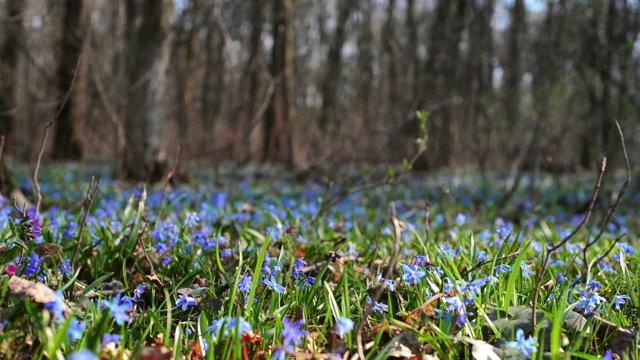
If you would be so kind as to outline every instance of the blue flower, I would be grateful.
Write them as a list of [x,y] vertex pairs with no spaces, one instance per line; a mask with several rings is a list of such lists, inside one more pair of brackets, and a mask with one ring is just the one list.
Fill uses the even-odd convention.
[[284,317],[283,320],[284,329],[282,331],[283,342],[285,350],[293,351],[295,350],[293,345],[302,345],[302,338],[306,337],[309,333],[306,331],[300,329],[304,324],[304,319],[301,319],[292,324],[288,317]]
[[[385,311],[388,311],[388,305],[382,303],[376,302],[375,303],[373,306],[373,311],[374,311],[381,314],[382,313]],[[372,302],[371,298],[367,296],[366,300],[368,305],[371,306]]]
[[408,284],[419,284],[422,279],[427,273],[421,268],[417,266],[409,266],[405,264],[400,264],[404,271],[403,280]]
[[606,301],[606,299],[600,296],[596,293],[589,294],[585,291],[582,291],[581,296],[581,300],[577,303],[576,309],[580,309],[585,311],[585,315],[593,312],[598,306]]
[[500,276],[503,273],[509,273],[507,272],[511,271],[511,266],[507,264],[502,264],[500,265],[499,265],[494,268],[496,276]]
[[103,347],[109,343],[113,342],[117,344],[119,344],[121,337],[121,335],[117,334],[113,334],[105,333],[103,337],[102,345]]
[[556,281],[558,284],[564,282],[568,281],[568,278],[563,275],[565,274],[561,274],[557,277]]
[[82,321],[79,321],[76,317],[72,318],[70,326],[68,330],[68,336],[70,341],[75,340],[79,340],[82,336],[82,334],[86,327],[86,323]]
[[171,261],[172,257],[170,256],[165,257],[162,261],[162,265],[166,267]]
[[278,284],[273,276],[270,276],[268,279],[262,280],[263,283],[275,291],[280,294],[284,293],[285,289],[282,285]]
[[506,347],[511,348],[519,349],[529,360],[532,356],[532,354],[537,352],[536,343],[538,338],[532,337],[527,338],[529,339],[525,339],[523,330],[519,328],[516,332],[516,341],[511,341],[506,344]]
[[32,276],[36,274],[39,268],[39,267],[43,260],[37,253],[33,252],[32,252],[30,256],[28,264],[24,274],[26,275],[24,276]]
[[618,295],[620,296],[615,296],[613,303],[614,308],[619,311],[620,309],[621,311],[620,306],[626,304],[626,300],[630,299],[630,297],[626,295]]
[[195,299],[186,294],[182,294],[180,298],[176,301],[176,306],[181,306],[183,311],[187,310],[189,306],[193,306],[198,304],[197,303]]
[[344,317],[340,317],[337,322],[337,331],[338,335],[342,338],[343,337],[354,328],[354,322],[350,319]]
[[133,298],[136,299],[140,298],[141,296],[144,292],[147,286],[144,284],[139,284],[133,291]]
[[60,320],[64,319],[64,313],[66,308],[66,304],[64,302],[64,297],[61,291],[55,291],[55,299],[52,301],[44,304],[44,307],[52,314],[54,319],[60,319]]
[[222,258],[226,258],[231,256],[233,253],[234,252],[230,249],[228,248],[226,249],[222,249],[224,250],[220,251],[220,255]]
[[292,276],[297,280],[299,276],[303,274],[304,273],[303,269],[307,264],[307,262],[301,258],[295,260],[292,271]]
[[522,275],[527,279],[529,279],[531,275],[535,274],[534,273],[529,267],[529,266],[526,262],[522,261],[520,264],[522,272]]
[[131,319],[127,312],[132,306],[132,302],[128,298],[122,299],[120,294],[117,294],[112,301],[107,300],[103,300],[103,306],[108,309],[118,325],[122,325],[126,321],[130,323]]
[[595,280],[591,280],[587,285],[588,289],[589,287],[591,291],[595,291],[603,289],[602,288],[601,284],[597,281]]
[[70,275],[73,273],[73,269],[70,263],[70,259],[66,258],[68,259],[64,259],[61,263],[59,269],[60,274],[63,275],[69,276]]
[[190,228],[194,228],[198,223],[200,220],[197,213],[193,212],[192,212],[188,214],[185,220],[185,225]]
[[78,352],[72,354],[69,358],[69,360],[98,360],[98,357],[91,352],[90,350],[85,349]]
[[251,333],[253,331],[251,326],[243,317],[237,318],[223,317],[217,320],[215,318],[212,322],[212,325],[207,328],[207,332],[213,333],[216,340],[222,330],[223,337],[229,336],[229,330],[234,330],[238,325],[241,334],[247,333]]

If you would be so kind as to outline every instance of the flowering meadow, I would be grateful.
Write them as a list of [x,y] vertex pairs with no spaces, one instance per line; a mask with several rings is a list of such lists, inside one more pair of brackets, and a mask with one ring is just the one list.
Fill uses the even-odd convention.
[[[621,179],[608,173],[592,212],[588,210],[596,175],[525,177],[508,202],[498,206],[510,179],[500,174],[479,175],[470,173],[412,174],[392,185],[366,186],[369,174],[347,172],[334,178],[301,179],[278,169],[222,170],[215,175],[194,171],[189,183],[177,186],[121,184],[102,173],[71,166],[43,168],[40,177],[43,199],[39,214],[3,197],[0,213],[0,282],[0,355],[8,359],[359,359],[439,359],[638,358],[638,207],[640,200],[633,183],[613,214],[607,211],[615,201]],[[31,197],[36,192],[27,177],[20,186]],[[86,191],[95,174],[94,189]]]

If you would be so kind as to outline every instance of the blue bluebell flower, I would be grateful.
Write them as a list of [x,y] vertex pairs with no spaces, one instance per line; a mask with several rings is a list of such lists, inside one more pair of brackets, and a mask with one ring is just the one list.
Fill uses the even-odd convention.
[[274,277],[272,276],[271,276],[261,281],[267,286],[275,291],[280,294],[284,293],[285,289],[282,285],[278,284]]
[[86,323],[84,321],[80,321],[76,318],[75,317],[71,319],[71,323],[69,328],[68,331],[68,336],[70,341],[77,340],[81,339],[84,331],[86,327]]
[[117,294],[112,301],[104,299],[102,303],[105,308],[108,309],[118,325],[122,325],[125,321],[130,322],[131,320],[130,316],[126,313],[133,307],[131,300],[123,299],[120,294]]
[[524,332],[521,328],[516,331],[516,341],[507,342],[506,346],[509,348],[519,349],[526,357],[530,359],[534,353],[538,352],[537,351],[536,342],[537,344],[537,338],[533,337],[530,337],[526,340],[524,336]]
[[342,338],[343,337],[354,328],[354,323],[351,319],[343,317],[340,317],[337,322],[337,331],[338,335]]
[[626,304],[626,300],[630,299],[630,297],[626,295],[618,295],[617,297],[616,295],[613,301],[613,305],[616,310],[621,310],[620,306]]
[[69,360],[98,360],[98,357],[91,352],[90,350],[86,349],[85,349],[78,352],[72,353],[70,357],[69,356]]
[[44,304],[44,307],[52,314],[54,319],[63,320],[64,318],[64,313],[66,309],[66,305],[64,302],[64,297],[61,291],[56,291],[54,297],[55,297],[53,301]]
[[188,295],[183,293],[176,303],[176,306],[181,307],[182,307],[183,312],[187,310],[189,306],[193,306],[197,305],[197,304],[196,300],[192,297]]
[[60,264],[59,271],[61,275],[66,276],[64,275],[68,276],[72,275],[73,271],[73,269],[70,263],[70,259],[66,258]]
[[[373,311],[381,314],[386,311],[388,311],[388,305],[379,302],[375,302],[372,309]],[[372,301],[370,297],[368,296],[367,295],[366,301],[369,306],[373,305],[372,304]]]
[[419,284],[422,279],[426,274],[426,273],[421,267],[417,266],[411,266],[404,264],[400,264],[400,265],[404,271],[403,280],[408,284]]
[[105,333],[103,336],[102,345],[103,347],[108,344],[112,342],[118,345],[121,339],[121,335],[117,334],[113,334]]

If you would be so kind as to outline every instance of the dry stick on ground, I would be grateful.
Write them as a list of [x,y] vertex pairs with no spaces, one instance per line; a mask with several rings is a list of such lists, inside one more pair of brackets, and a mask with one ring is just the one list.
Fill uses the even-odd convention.
[[[594,245],[602,236],[611,220],[613,215],[617,208],[621,199],[626,192],[630,184],[631,178],[631,172],[628,154],[626,148],[624,136],[619,123],[616,119],[615,121],[620,138],[627,172],[627,177],[616,197],[614,204],[610,208],[601,226],[598,234],[592,241],[588,241],[586,245],[583,249],[583,266],[585,267],[584,272],[588,270],[587,252],[588,248]],[[611,247],[613,248],[619,240],[618,238]]]
[[601,168],[595,185],[590,203],[586,214],[582,221],[577,225],[571,233],[566,236],[557,244],[553,246],[546,246],[546,251],[544,259],[536,277],[536,282],[534,288],[534,292],[532,308],[532,327],[535,328],[537,324],[536,312],[537,310],[537,304],[539,297],[540,289],[544,275],[548,267],[551,255],[553,253],[566,244],[587,222],[593,212],[595,203],[601,186],[601,182],[606,168],[606,157],[603,158]]
[[82,237],[87,218],[94,200],[97,192],[101,183],[102,179],[99,179],[97,184],[95,188],[91,194],[92,186],[95,178],[96,177],[92,176],[86,195],[87,206],[82,220],[80,224],[80,227],[77,239],[76,240],[76,247],[73,255],[71,261],[72,269],[75,265],[75,260],[79,250],[82,241]]
[[178,163],[180,159],[181,149],[181,145],[179,144],[176,149],[176,151],[173,164],[171,169],[165,178],[162,195],[159,203],[159,207],[157,217],[156,215],[155,227],[157,227],[161,218],[163,214],[163,207],[166,194],[166,190],[168,185],[175,173],[177,168]]
[[[393,253],[384,278],[389,279],[391,278],[395,267],[398,256],[401,240],[401,232],[400,223],[397,217],[395,203],[391,202],[391,222],[395,231],[395,237]],[[357,349],[360,360],[365,360],[366,358],[364,354],[364,346],[362,340],[362,333],[368,317],[376,303],[380,298],[385,288],[384,286],[379,286],[371,300],[371,302],[366,308],[363,317],[358,326],[357,333]]]
[[35,169],[34,170],[33,181],[36,189],[37,195],[37,201],[36,205],[34,218],[37,218],[39,213],[42,197],[41,189],[38,180],[38,176],[39,170],[47,139],[49,134],[50,128],[53,124],[59,117],[67,103],[72,91],[73,87],[75,83],[82,56],[80,54],[77,59],[76,64],[69,88],[54,118],[47,122],[45,128],[45,132],[43,138],[41,142]]

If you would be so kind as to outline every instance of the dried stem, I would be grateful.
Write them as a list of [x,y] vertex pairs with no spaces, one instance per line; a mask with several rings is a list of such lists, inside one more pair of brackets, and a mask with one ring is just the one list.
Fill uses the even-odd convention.
[[546,246],[546,250],[544,260],[541,267],[538,269],[538,273],[536,276],[536,283],[534,287],[534,292],[532,308],[532,327],[535,328],[537,324],[536,312],[542,281],[547,270],[552,253],[553,253],[566,244],[587,222],[593,212],[595,203],[600,189],[603,176],[606,169],[606,157],[603,158],[601,168],[593,191],[591,200],[588,207],[587,213],[580,223],[576,226],[572,232],[566,236],[557,244],[553,246]]
[[416,152],[408,162],[408,166],[403,166],[401,170],[394,177],[388,174],[380,181],[363,185],[350,187],[347,189],[341,190],[340,193],[323,202],[319,209],[310,221],[311,225],[315,224],[319,219],[323,215],[336,205],[353,195],[367,190],[376,188],[385,185],[391,185],[396,183],[401,178],[408,173],[420,156],[426,152],[427,148],[428,135],[425,131],[422,140],[423,145],[419,147]]
[[54,122],[55,118],[46,123],[44,135],[41,142],[35,169],[34,170],[33,180],[36,191],[37,199],[35,211],[35,218],[37,218],[39,213],[42,197],[41,188],[38,181],[38,176],[42,158],[49,133],[50,129]]
[[471,268],[461,273],[461,277],[464,277],[470,273],[488,264],[498,261],[504,260],[509,258],[516,257],[521,253],[521,249],[511,254],[509,254],[493,259],[486,260],[481,262],[477,264]]
[[163,207],[166,194],[166,190],[169,183],[173,177],[175,173],[180,159],[181,149],[181,145],[177,145],[176,151],[173,164],[171,169],[167,175],[164,182],[163,186],[163,190],[161,198],[159,205],[158,213],[156,217],[155,226],[157,227],[160,220],[163,214]]
[[[616,119],[615,121],[620,138],[626,167],[627,175],[626,179],[616,197],[616,200],[610,208],[600,228],[598,235],[592,240],[587,242],[586,246],[583,249],[583,264],[585,267],[585,273],[588,266],[587,253],[588,248],[597,243],[604,233],[614,214],[620,201],[626,192],[630,184],[631,178],[631,172],[628,154],[626,148],[624,136],[619,123]],[[612,246],[612,249],[617,244],[621,237],[616,240]],[[608,253],[611,249],[609,249]]]
[[91,192],[93,184],[95,178],[96,177],[92,176],[86,195],[87,206],[82,220],[80,224],[80,229],[76,241],[76,247],[74,253],[72,257],[71,262],[72,267],[76,266],[75,265],[75,260],[79,250],[82,241],[82,237],[87,218],[94,200],[97,192],[101,183],[102,179],[99,179],[97,184],[92,194]]
[[[142,238],[142,236],[137,236],[137,240],[141,249],[142,249],[144,255],[147,261],[149,262],[151,270],[151,274],[156,274],[155,269],[153,263],[150,258],[144,245]],[[143,225],[141,233],[144,234],[146,229],[148,225],[148,221],[146,221]]]
[[[389,279],[391,278],[397,261],[401,240],[401,230],[400,223],[397,217],[395,203],[393,202],[390,204],[391,208],[391,222],[395,231],[395,240],[393,253],[384,278]],[[357,349],[360,360],[365,360],[366,358],[364,354],[364,346],[362,340],[362,333],[367,319],[376,303],[380,298],[385,288],[384,286],[379,286],[376,291],[370,303],[365,310],[363,317],[358,326],[357,333]]]
[[45,126],[45,132],[41,142],[35,169],[34,170],[33,180],[37,195],[37,200],[34,219],[38,217],[42,198],[41,189],[38,180],[38,175],[47,139],[52,125],[60,116],[70,97],[76,79],[82,56],[79,54],[69,88],[62,101],[54,118],[47,122]]

